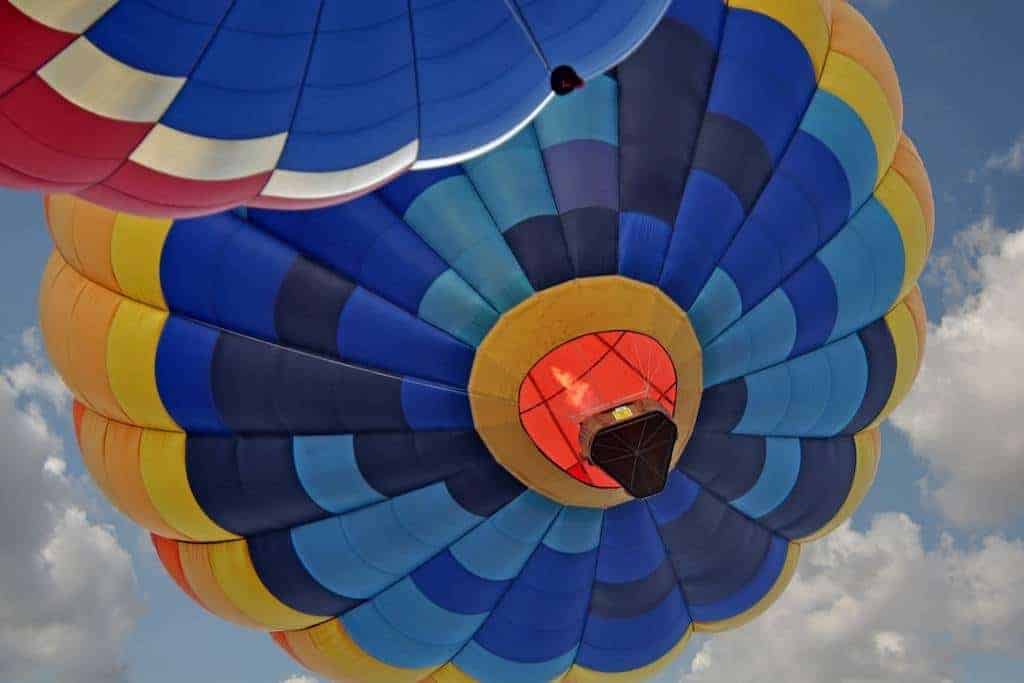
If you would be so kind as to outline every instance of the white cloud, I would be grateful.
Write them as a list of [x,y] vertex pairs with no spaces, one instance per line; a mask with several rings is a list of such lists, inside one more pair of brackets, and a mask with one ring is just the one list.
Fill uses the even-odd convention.
[[771,609],[752,623],[736,631],[719,634],[703,641],[683,672],[670,673],[662,679],[693,683],[740,683],[781,680],[792,683],[863,682],[935,683],[952,680],[951,660],[959,654],[976,651],[1020,652],[1024,645],[1024,543],[990,535],[972,549],[960,548],[946,535],[934,549],[924,548],[920,528],[905,514],[889,513],[877,516],[865,532],[854,531],[848,523],[823,540],[806,547],[799,568],[788,590]]
[[921,373],[907,400],[894,414],[891,422],[907,433],[916,454],[928,463],[931,477],[924,483],[924,494],[953,523],[967,527],[1011,521],[1024,509],[1024,420],[1020,419],[1024,396],[1024,231],[1008,232],[987,219],[958,235],[952,253],[935,258],[933,277],[938,277],[951,298],[964,297],[960,304],[950,309],[937,325],[930,325],[926,354]]
[[68,397],[58,378],[31,352],[31,335],[27,336],[28,359],[0,372],[0,511],[0,680],[21,680],[39,671],[58,672],[61,680],[95,683],[127,680],[121,649],[140,609],[135,576],[130,558],[110,527],[95,523],[87,514],[88,501],[79,485],[68,476],[61,439],[48,427],[42,406],[48,403],[64,410]]
[[318,683],[317,679],[312,678],[308,676],[296,674],[282,681],[281,683]]
[[1015,141],[1010,148],[1001,153],[996,154],[990,157],[985,164],[985,168],[989,170],[1001,171],[1009,173],[1019,173],[1024,171],[1024,132]]

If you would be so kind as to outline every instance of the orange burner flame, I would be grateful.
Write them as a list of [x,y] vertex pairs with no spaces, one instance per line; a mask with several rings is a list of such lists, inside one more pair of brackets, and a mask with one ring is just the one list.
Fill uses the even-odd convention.
[[576,410],[581,410],[588,398],[591,391],[591,387],[589,383],[580,379],[575,378],[571,373],[556,366],[552,366],[551,373],[553,377],[565,391],[566,399],[571,406]]

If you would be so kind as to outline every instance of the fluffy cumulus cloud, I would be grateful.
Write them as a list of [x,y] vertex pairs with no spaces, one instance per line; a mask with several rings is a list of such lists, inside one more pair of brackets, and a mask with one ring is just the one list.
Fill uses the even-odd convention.
[[296,674],[282,681],[281,683],[318,683],[317,679],[304,675]]
[[664,678],[685,683],[737,683],[783,680],[793,683],[895,681],[902,683],[935,683],[954,680],[951,660],[961,653],[979,651],[1019,652],[1024,646],[1024,604],[1019,597],[1024,589],[1024,543],[989,535],[970,549],[959,548],[946,536],[932,550],[924,547],[920,527],[904,514],[890,513],[877,516],[866,531],[859,532],[846,525],[825,539],[806,547],[797,573],[787,591],[768,612],[744,628],[704,640],[684,671]]
[[924,487],[925,494],[951,522],[963,526],[982,526],[1011,521],[1024,506],[1024,421],[1019,410],[1024,403],[1024,355],[1021,351],[1024,331],[1024,233],[1001,230],[988,218],[960,234],[950,252],[935,259],[931,277],[939,279],[950,300],[961,302],[950,307],[938,323],[930,326],[927,351],[921,373],[909,397],[893,416],[893,423],[908,434],[916,454],[928,462],[931,474]]
[[0,681],[21,680],[37,671],[56,671],[61,679],[85,683],[114,682],[126,679],[122,655],[123,640],[132,627],[140,607],[131,559],[111,528],[89,519],[88,502],[80,486],[67,473],[62,441],[48,426],[44,412],[56,410],[67,420],[68,396],[60,382],[43,364],[35,334],[24,337],[25,360],[0,371],[0,505]]
[[1011,173],[1019,173],[1024,171],[1024,133],[1022,133],[1008,149],[1002,152],[991,156],[986,163],[986,169]]

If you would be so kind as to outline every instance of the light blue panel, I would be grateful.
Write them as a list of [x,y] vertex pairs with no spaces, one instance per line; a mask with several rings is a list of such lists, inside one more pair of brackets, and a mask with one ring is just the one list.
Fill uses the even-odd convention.
[[588,552],[596,548],[600,541],[603,511],[598,509],[575,507],[564,507],[545,537],[543,543],[551,549],[567,554],[579,554]]
[[872,193],[877,179],[878,163],[874,142],[867,127],[854,110],[838,97],[824,90],[818,90],[814,97],[801,125],[801,129],[815,137],[831,149],[840,162],[848,179],[851,191],[851,212],[855,211]]
[[471,640],[453,661],[463,671],[477,680],[488,683],[519,683],[549,681],[559,678],[574,663],[577,647],[559,657],[546,662],[513,662],[495,655],[478,644]]
[[797,337],[797,323],[795,311],[786,293],[781,289],[777,289],[741,319],[705,348],[703,357],[705,386],[713,386],[781,361],[789,356]]
[[338,514],[384,500],[384,496],[369,485],[360,472],[354,453],[352,434],[331,436],[306,436],[293,438],[293,454],[296,468],[300,482],[312,500],[325,510]]
[[532,126],[527,126],[513,138],[492,152],[464,164],[463,168],[502,233],[529,218],[542,215],[557,215],[557,210],[553,199],[535,131]]
[[400,523],[415,537],[427,544],[438,548],[442,548],[485,519],[467,511],[452,498],[444,482],[439,482],[393,499],[393,508]]
[[555,98],[536,119],[535,126],[540,145],[543,150],[568,141],[585,139],[602,141],[614,146],[618,146],[618,83],[606,74],[588,82],[584,88],[564,97]]
[[467,177],[463,175],[455,175],[435,183],[417,197],[405,212],[404,219],[426,242],[499,312],[504,312],[530,296],[533,290],[491,217]]
[[733,433],[758,435],[773,434],[777,425],[785,418],[793,389],[789,371],[789,362],[746,376],[744,380],[747,390],[747,401],[744,414],[737,426],[733,429]]
[[748,516],[757,519],[769,513],[785,501],[795,485],[799,474],[801,462],[801,448],[799,439],[777,438],[767,438],[766,443],[766,455],[764,465],[759,477],[752,488],[741,497],[731,501],[732,505]]
[[[702,348],[742,315],[742,301],[740,292],[730,276],[723,270],[716,267],[708,281],[696,299],[688,314]],[[705,381],[705,386],[711,385]]]
[[831,390],[832,374],[826,354],[819,350],[793,359],[786,364],[790,380],[791,393],[786,412],[782,419],[769,434],[798,436],[805,435],[814,423],[823,415]]
[[399,667],[416,668],[441,665],[448,661],[473,635],[486,618],[487,614],[473,615],[455,614],[436,605],[419,590],[411,579],[406,578],[383,592],[372,600],[343,615],[342,620],[353,639],[362,649],[383,662]]
[[451,546],[450,552],[463,567],[480,577],[493,581],[506,581],[516,577],[553,522],[562,507],[529,490],[497,512],[490,518]]
[[421,319],[434,325],[475,348],[480,344],[487,333],[497,321],[499,314],[453,270],[449,269],[438,276],[426,291],[419,306],[418,315]]
[[[379,569],[366,562],[355,552],[347,538],[339,516],[296,527],[291,532],[291,538],[297,555],[308,573],[320,584],[336,594],[354,598],[366,599],[403,577]],[[377,510],[387,507],[386,502],[365,510]],[[399,544],[410,540],[399,538],[394,541]],[[391,510],[387,509],[386,514],[393,517]]]
[[812,436],[834,436],[844,429],[858,412],[867,391],[869,376],[868,362],[864,348],[857,335],[851,335],[823,348],[832,372],[830,385],[831,391],[824,411],[817,422],[809,428],[807,435]]

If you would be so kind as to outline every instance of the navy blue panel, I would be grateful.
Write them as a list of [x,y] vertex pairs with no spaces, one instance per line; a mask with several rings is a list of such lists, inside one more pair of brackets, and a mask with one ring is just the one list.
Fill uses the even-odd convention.
[[824,345],[833,330],[838,312],[838,299],[834,282],[825,266],[816,258],[812,258],[800,269],[784,282],[783,289],[793,306],[797,323],[797,335],[790,357],[799,356]]
[[641,668],[663,657],[682,639],[691,622],[691,618],[683,599],[681,591],[677,587],[654,609],[631,619],[607,619],[593,613],[587,621],[584,637],[577,656],[577,664],[601,672],[626,672]]
[[590,607],[591,612],[604,618],[629,618],[639,616],[654,609],[658,605],[677,587],[677,579],[671,562],[668,557],[650,574],[643,579],[622,583],[608,583],[600,581],[595,582],[592,591]]
[[719,44],[727,12],[726,5],[720,0],[688,0],[672,2],[665,16],[666,20],[678,21],[689,26],[695,30],[710,44],[715,46]]
[[410,576],[419,589],[433,602],[440,607],[459,614],[481,614],[490,611],[507,589],[511,581],[493,581],[482,578],[464,568],[452,555],[450,551],[446,549],[415,570]]
[[274,433],[307,435],[375,431],[404,431],[408,429],[402,409],[400,378],[321,358],[227,333],[221,333],[214,350],[211,382],[216,404],[224,422],[235,432]]
[[714,48],[693,28],[674,20],[661,23],[641,47],[617,69],[620,95],[619,129],[621,206],[624,211],[650,214],[669,226],[674,223],[704,112],[711,81],[715,56]]
[[787,499],[777,508],[759,520],[762,524],[789,539],[799,538],[818,531],[833,518],[845,501],[851,489],[856,467],[856,446],[852,437],[838,437],[829,439],[801,439],[801,466],[797,480]]
[[688,512],[659,528],[679,577],[689,605],[709,604],[727,597],[741,588],[755,575],[769,549],[772,536],[768,531],[706,491],[702,491]]
[[261,581],[276,598],[293,609],[308,614],[330,617],[340,615],[360,605],[364,601],[338,595],[326,589],[309,574],[295,550],[290,531],[284,530],[256,536],[247,539],[250,556],[257,574]]
[[785,154],[779,162],[775,175],[787,177],[798,185],[816,210],[821,231],[820,241],[823,245],[840,230],[851,212],[850,186],[845,172],[834,152],[818,138],[799,129],[793,138]]
[[732,431],[740,423],[746,410],[747,398],[747,389],[745,381],[741,378],[722,384],[706,388],[703,392],[695,429],[701,431],[727,433]]
[[492,457],[475,432],[407,432],[396,433],[356,434],[354,438],[354,453],[359,470],[366,482],[385,497],[392,498],[448,478],[465,469],[488,463]]
[[733,500],[748,492],[757,481],[763,469],[766,456],[766,443],[763,437],[749,436],[710,432],[695,432],[687,444],[677,466],[678,469],[724,500]]
[[888,326],[883,318],[860,330],[858,336],[864,348],[868,363],[868,383],[864,398],[855,416],[841,433],[850,435],[860,432],[872,423],[885,407],[892,392],[897,372],[897,352]]
[[619,255],[619,272],[623,275],[642,282],[655,283],[659,278],[671,235],[671,228],[669,224],[646,214],[629,212],[620,213]]
[[722,179],[737,196],[745,211],[749,213],[771,175],[773,166],[771,155],[756,133],[742,123],[723,115],[709,112],[705,118],[692,165]]
[[407,210],[420,195],[435,184],[453,176],[462,175],[461,167],[455,166],[448,166],[437,169],[409,172],[400,176],[377,191],[378,194],[393,211],[399,216],[404,216]]
[[165,323],[158,344],[155,362],[156,382],[162,403],[174,421],[186,431],[219,434],[228,431],[216,406],[210,383],[211,369],[218,336],[215,330],[171,315]]
[[461,471],[445,481],[447,488],[452,497],[464,509],[481,517],[489,517],[509,503],[525,491],[525,487],[506,470],[491,459],[482,463],[478,466]]
[[186,468],[189,484],[201,508],[218,525],[236,534],[245,536],[276,529],[282,529],[323,518],[329,514],[310,499],[299,479],[294,466],[291,437],[237,438],[197,436],[189,435],[186,442]]
[[284,343],[292,347],[306,349],[331,357],[338,357],[337,336],[339,317],[354,288],[353,284],[305,258],[300,257],[294,261],[279,290],[276,303],[275,322],[278,338]]
[[542,215],[529,218],[511,227],[504,233],[504,237],[527,277],[533,289],[538,291],[573,278],[573,266],[568,253],[568,249],[559,216]]
[[616,211],[598,207],[589,207],[572,210],[561,215],[565,238],[577,277],[597,276],[616,273],[618,269],[618,252],[619,218]]

